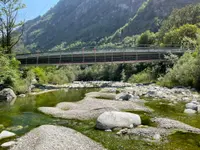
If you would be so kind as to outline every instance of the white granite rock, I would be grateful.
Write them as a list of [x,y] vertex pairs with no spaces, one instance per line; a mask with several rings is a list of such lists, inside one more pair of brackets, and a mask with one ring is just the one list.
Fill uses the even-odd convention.
[[99,129],[108,130],[106,129],[121,128],[133,128],[133,126],[136,126],[141,125],[141,119],[139,115],[131,113],[121,112],[112,111],[108,112],[105,112],[102,114],[97,118],[97,122],[96,127]]
[[5,130],[1,132],[0,135],[0,140],[7,138],[9,138],[15,136],[16,134]]

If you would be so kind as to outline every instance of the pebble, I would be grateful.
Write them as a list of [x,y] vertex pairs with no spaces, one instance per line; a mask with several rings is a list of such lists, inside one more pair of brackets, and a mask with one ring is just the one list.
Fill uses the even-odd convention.
[[2,147],[5,148],[8,148],[13,146],[17,143],[15,141],[11,141],[9,142],[4,143],[0,146]]
[[0,136],[0,140],[7,138],[9,138],[15,136],[16,136],[16,134],[5,130],[1,132]]

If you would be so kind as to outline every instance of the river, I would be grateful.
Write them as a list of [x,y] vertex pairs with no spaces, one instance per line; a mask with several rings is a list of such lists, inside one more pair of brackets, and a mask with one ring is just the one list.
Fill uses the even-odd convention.
[[[120,137],[116,135],[116,132],[106,132],[95,129],[95,120],[82,121],[61,119],[50,117],[52,116],[45,115],[37,111],[37,108],[43,106],[54,106],[61,102],[75,102],[80,100],[84,98],[85,94],[92,91],[96,91],[99,89],[71,89],[67,91],[62,90],[44,94],[35,96],[30,96],[23,98],[18,98],[13,106],[5,103],[0,103],[0,124],[4,125],[5,129],[14,132],[19,137],[30,131],[32,129],[37,127],[41,125],[47,124],[60,125],[72,128],[78,131],[96,141],[100,143],[105,147],[110,150],[138,150],[136,149],[145,150],[174,150],[178,149],[185,150],[196,150],[200,149],[200,136],[195,134],[185,133],[179,132],[169,137],[168,142],[163,144],[157,144],[149,142],[144,141],[140,139],[135,139],[128,137]],[[178,104],[174,106],[170,106],[164,101],[160,100],[156,101],[146,100],[148,101],[146,105],[150,107],[156,111],[150,114],[145,114],[142,112],[133,112],[140,114],[142,118],[143,123],[147,125],[151,125],[149,122],[149,118],[162,116],[172,118],[186,123],[196,127],[200,128],[200,115],[188,116],[182,113],[184,108],[184,104]],[[12,138],[1,141],[0,144],[7,141],[11,140]]]

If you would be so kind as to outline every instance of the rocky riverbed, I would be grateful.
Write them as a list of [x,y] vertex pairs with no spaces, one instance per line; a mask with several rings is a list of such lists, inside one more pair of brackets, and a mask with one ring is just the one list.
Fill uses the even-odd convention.
[[[101,90],[97,92],[88,92],[82,100],[75,102],[58,102],[56,106],[52,105],[48,106],[37,107],[38,111],[49,116],[49,115],[60,120],[59,122],[53,122],[41,126],[32,130],[23,136],[11,142],[2,144],[2,146],[11,146],[11,149],[34,149],[73,149],[81,149],[79,147],[84,150],[97,149],[118,149],[133,150],[140,147],[141,150],[146,149],[150,150],[177,149],[181,149],[185,150],[189,149],[194,150],[198,149],[198,144],[178,144],[178,141],[185,137],[190,137],[191,141],[200,140],[200,117],[197,110],[200,100],[200,96],[196,90],[178,87],[171,89],[166,88],[155,85],[130,84],[106,82],[89,82],[81,85],[82,82],[76,82],[64,88],[66,93],[71,88],[78,92],[78,89],[84,87],[101,87]],[[190,108],[195,110],[194,114],[184,114],[184,108]],[[110,85],[105,88],[105,83]],[[48,141],[52,141],[50,145]],[[157,143],[155,145],[150,143]],[[163,110],[164,107],[166,111]]]

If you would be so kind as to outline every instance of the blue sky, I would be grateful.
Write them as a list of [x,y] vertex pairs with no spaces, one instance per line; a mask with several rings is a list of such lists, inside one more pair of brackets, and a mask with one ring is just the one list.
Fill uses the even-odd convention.
[[23,20],[27,21],[31,19],[33,19],[38,16],[41,15],[42,15],[46,12],[58,2],[60,0],[22,0],[23,3],[26,4],[26,8],[20,11],[19,13],[18,20]]

